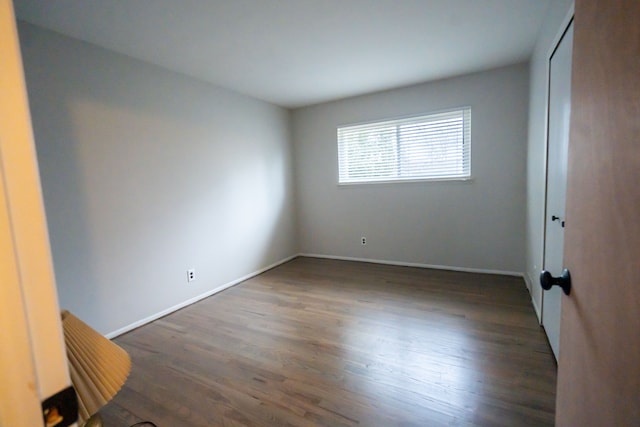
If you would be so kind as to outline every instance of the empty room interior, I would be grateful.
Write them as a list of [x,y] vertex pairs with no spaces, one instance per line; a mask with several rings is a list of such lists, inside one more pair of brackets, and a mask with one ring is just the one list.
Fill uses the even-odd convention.
[[569,24],[574,2],[566,0],[400,1],[383,0],[101,1],[13,1],[60,311],[66,310],[127,352],[131,365],[125,383],[98,411],[104,426],[128,426],[147,421],[163,426],[553,426],[556,411],[557,333],[542,312],[553,309],[538,281],[548,244],[546,213],[547,202],[550,57]]

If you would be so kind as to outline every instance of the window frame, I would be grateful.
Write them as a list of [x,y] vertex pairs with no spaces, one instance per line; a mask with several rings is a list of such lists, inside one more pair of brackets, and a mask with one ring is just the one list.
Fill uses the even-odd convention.
[[[352,123],[341,124],[336,127],[337,183],[338,186],[377,185],[378,184],[394,184],[428,182],[468,182],[473,180],[472,155],[472,107],[468,105],[458,107],[417,114]],[[400,127],[403,121],[409,121],[423,118],[428,120],[431,116],[435,116],[450,113],[459,112],[465,115],[468,109],[468,123],[463,122],[463,143],[467,145],[468,155],[468,174],[457,176],[430,176],[424,177],[410,176],[405,178],[396,176],[391,178],[387,177],[345,181],[340,180],[341,176],[340,169],[341,164],[340,153],[340,140],[339,135],[341,129],[378,124],[382,127],[386,125]],[[468,135],[465,134],[465,127],[468,128]],[[397,141],[399,150],[400,145],[400,141]],[[396,160],[399,164],[400,159]]]

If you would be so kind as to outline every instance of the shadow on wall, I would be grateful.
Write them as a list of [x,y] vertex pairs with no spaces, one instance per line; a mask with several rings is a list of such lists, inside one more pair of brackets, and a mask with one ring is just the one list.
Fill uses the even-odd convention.
[[[291,162],[288,115],[286,110],[203,83],[21,22],[19,29],[60,302],[104,334],[159,312],[296,253],[293,220]],[[186,269],[196,270],[196,281],[186,284]]]

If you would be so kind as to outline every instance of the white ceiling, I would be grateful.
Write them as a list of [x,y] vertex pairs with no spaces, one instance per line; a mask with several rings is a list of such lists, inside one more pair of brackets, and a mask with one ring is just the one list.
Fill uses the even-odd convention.
[[528,60],[550,0],[45,0],[14,0],[17,15],[19,19],[267,101],[291,108],[483,70]]

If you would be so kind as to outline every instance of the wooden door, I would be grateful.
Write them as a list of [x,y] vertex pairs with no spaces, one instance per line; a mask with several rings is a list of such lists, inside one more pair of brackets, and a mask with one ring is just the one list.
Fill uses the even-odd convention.
[[562,349],[559,362],[556,422],[557,426],[640,426],[640,0],[576,0],[575,8],[572,89],[572,114],[570,135],[564,260],[572,275],[573,287],[570,297],[563,297],[561,333]]

